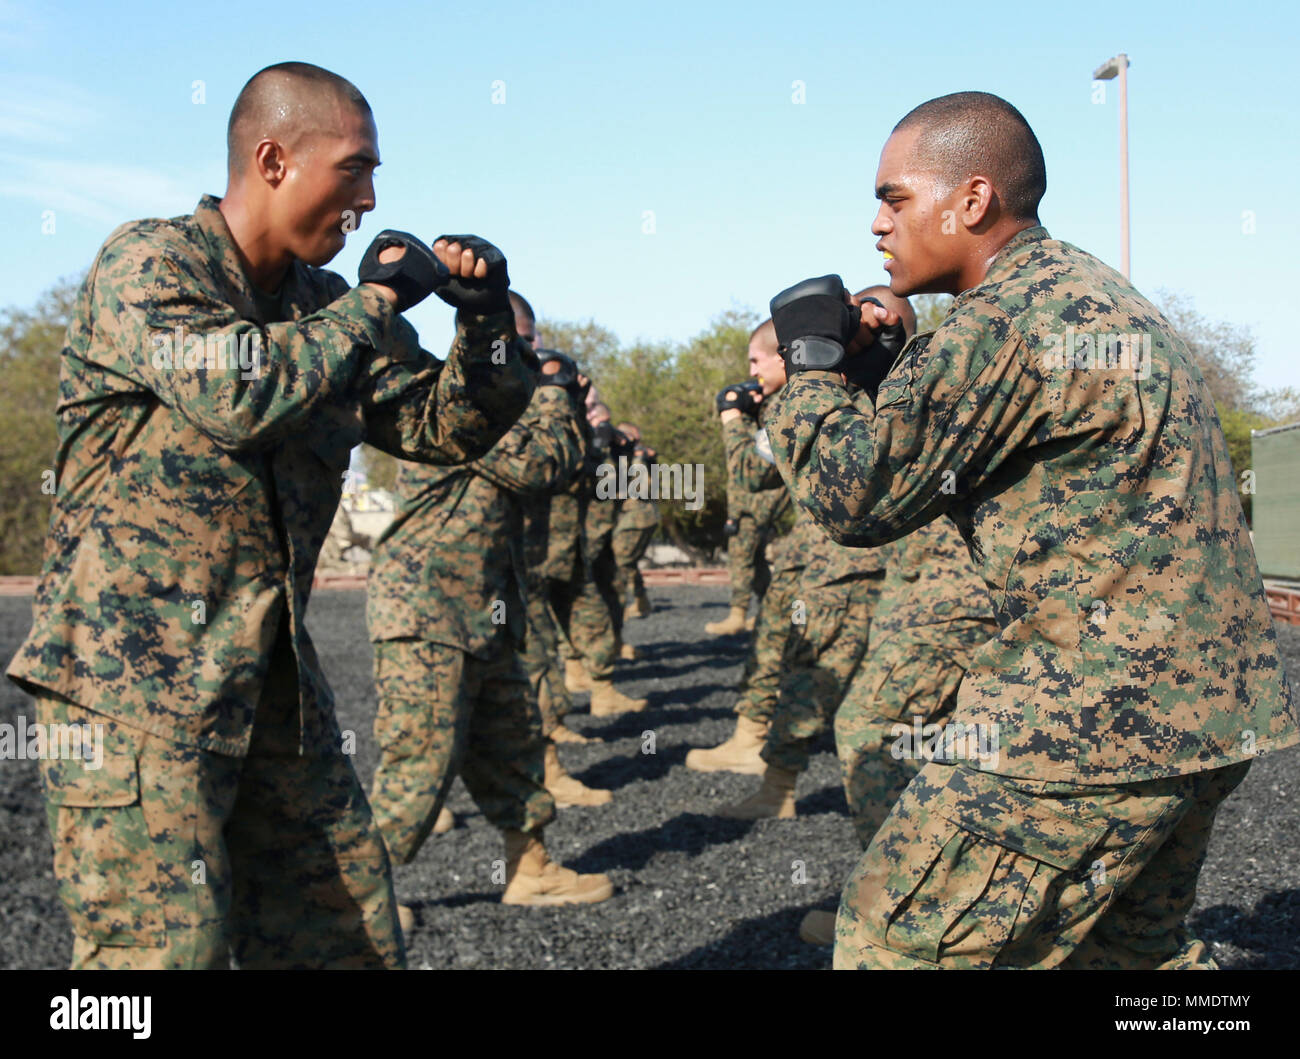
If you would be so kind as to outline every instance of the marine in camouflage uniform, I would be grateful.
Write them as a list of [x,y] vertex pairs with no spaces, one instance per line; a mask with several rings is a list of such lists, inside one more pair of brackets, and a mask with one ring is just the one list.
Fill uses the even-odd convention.
[[[866,649],[870,616],[883,576],[883,563],[872,550],[844,548],[829,541],[808,514],[800,513],[790,533],[773,543],[771,584],[760,605],[759,618],[735,709],[738,715],[736,733],[718,748],[688,752],[687,767],[702,771],[722,770],[764,775],[766,782],[755,797],[724,809],[722,814],[739,816],[794,815],[793,791],[796,775],[806,767],[810,744],[829,724],[844,687],[856,671]],[[739,417],[722,423],[729,469],[736,484],[746,490],[770,489],[773,478],[780,481],[763,429],[755,433],[753,418]],[[758,410],[760,421],[767,422],[781,402],[781,390],[765,398]]]
[[[953,721],[998,738],[997,764],[984,769],[961,744],[922,767],[878,831],[844,891],[837,927],[836,967],[1213,967],[1213,961],[1184,928],[1217,806],[1241,782],[1255,754],[1300,742],[1292,700],[1213,400],[1182,338],[1121,274],[1034,224],[1009,237],[977,284],[961,292],[938,330],[914,337],[881,384],[877,400],[852,396],[833,372],[805,370],[792,377],[772,429],[773,449],[797,499],[838,542],[882,545],[947,512],[958,525],[992,598],[999,634],[976,651],[960,689]],[[1136,362],[1096,363],[1093,343],[1119,334],[1151,339]]]
[[[623,498],[611,543],[617,574],[615,584],[624,618],[648,616],[651,608],[638,563],[645,554],[658,528],[659,518],[655,501],[634,494]],[[634,435],[625,429],[634,442],[634,447],[629,457],[629,463],[639,463],[651,473],[655,452],[643,444],[638,433]],[[621,430],[631,425],[623,424]]]
[[[771,543],[768,552],[770,580],[762,599],[735,712],[761,725],[769,725],[779,700],[782,665],[795,627],[796,605],[803,573],[814,547],[825,540],[809,516],[802,516],[787,535]],[[778,469],[765,455],[769,451],[765,426],[780,405],[781,390],[766,398],[758,411],[758,431],[753,419],[742,417],[722,424],[729,474],[741,489],[748,492],[773,491],[773,483],[781,481]]]
[[[401,502],[393,521],[377,542],[368,588],[367,619],[375,650],[375,679],[379,700],[374,733],[381,752],[370,795],[376,821],[395,862],[409,864],[429,835],[457,771],[490,824],[505,832],[537,836],[554,815],[555,803],[544,783],[550,753],[537,706],[519,657],[527,629],[523,579],[523,512],[518,496],[544,494],[573,475],[581,464],[584,444],[576,409],[563,386],[541,385],[524,416],[486,456],[464,467],[442,468],[402,464],[395,489]],[[603,876],[593,876],[591,885],[609,886]]]
[[617,518],[617,501],[597,498],[597,468],[608,456],[589,432],[589,447],[585,473],[580,474],[568,489],[552,496],[547,529],[547,550],[541,573],[547,578],[547,596],[559,636],[560,653],[566,658],[566,689],[575,692],[590,691],[592,715],[605,716],[645,709],[646,700],[628,698],[612,686],[618,644],[611,606],[593,572],[594,549],[605,543]]
[[[743,631],[752,596],[757,596],[760,607],[773,578],[769,550],[776,540],[778,523],[791,508],[790,496],[778,473],[765,474],[756,487],[732,457],[728,447],[727,468],[727,521],[723,531],[727,538],[727,562],[731,592],[729,613],[726,618],[706,626],[706,633],[728,635]],[[724,429],[724,446],[728,440]]]
[[557,620],[551,608],[549,580],[546,573],[550,517],[554,493],[521,497],[524,513],[524,546],[527,635],[522,660],[541,714],[544,734],[549,738],[563,725],[564,719],[574,708],[558,664],[560,653]]
[[[458,316],[458,333],[445,365],[420,348],[414,331],[378,290],[293,260],[276,296],[254,287],[215,197],[203,196],[193,215],[129,223],[111,233],[80,290],[62,353],[56,493],[32,630],[7,673],[35,698],[39,722],[103,724],[107,747],[102,769],[87,772],[76,761],[41,762],[61,900],[72,922],[74,968],[226,967],[231,952],[242,967],[375,967],[403,965],[387,855],[337,728],[333,699],[303,621],[319,549],[338,506],[351,449],[362,440],[406,459],[457,464],[484,454],[523,410],[534,385],[518,351],[510,312]],[[217,339],[258,351],[252,371],[217,356]]]
[[595,439],[592,465],[597,474],[588,478],[590,486],[582,529],[582,545],[590,580],[575,602],[571,624],[577,626],[574,635],[588,642],[603,640],[607,629],[611,631],[614,639],[614,659],[619,658],[624,610],[617,589],[618,572],[613,552],[613,539],[623,502],[618,495],[605,496],[598,487],[602,470],[607,467],[617,468],[619,456],[627,454],[620,446],[620,440],[607,420],[594,429]]
[[872,621],[868,656],[848,687],[835,717],[835,737],[851,819],[865,849],[895,802],[925,761],[924,752],[951,718],[959,687],[977,649],[998,632],[987,592],[974,567],[965,544],[950,519],[944,516],[879,549],[886,561],[886,575]]

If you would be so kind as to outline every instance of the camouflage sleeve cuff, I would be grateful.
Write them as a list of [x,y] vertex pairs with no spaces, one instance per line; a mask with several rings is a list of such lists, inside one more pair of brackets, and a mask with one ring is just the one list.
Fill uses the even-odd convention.
[[856,407],[851,393],[845,386],[837,373],[826,371],[809,371],[800,371],[785,384],[785,403],[801,402],[811,398],[823,403],[828,403],[830,407]]
[[456,316],[457,329],[464,340],[462,345],[466,352],[481,352],[486,360],[497,350],[495,343],[500,340],[507,349],[515,345],[516,336],[513,314],[510,310],[483,315],[472,314],[458,309]]
[[538,411],[551,418],[561,415],[573,416],[573,404],[567,390],[559,386],[547,385],[538,387],[532,399],[533,404]]
[[839,373],[827,370],[806,370],[795,373],[786,384],[789,387],[798,382],[811,382],[821,385],[830,384],[839,390],[843,392],[846,402],[848,398],[848,391],[843,382]]
[[756,426],[753,419],[743,415],[738,418],[731,419],[721,424],[724,438],[731,434],[738,439],[751,440]]
[[329,305],[328,310],[354,325],[353,334],[371,348],[392,355],[412,344],[418,353],[418,344],[410,341],[415,332],[387,300],[374,287],[360,285],[351,289]]

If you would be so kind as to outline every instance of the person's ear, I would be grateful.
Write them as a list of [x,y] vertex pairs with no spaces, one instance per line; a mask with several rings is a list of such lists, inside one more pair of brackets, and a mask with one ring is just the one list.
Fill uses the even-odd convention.
[[276,141],[266,139],[259,142],[255,151],[255,169],[259,177],[272,187],[276,187],[285,178],[287,166],[282,145]]
[[992,184],[987,177],[978,174],[971,177],[966,183],[960,199],[960,220],[967,229],[977,229],[987,221],[991,222],[996,219],[996,194]]

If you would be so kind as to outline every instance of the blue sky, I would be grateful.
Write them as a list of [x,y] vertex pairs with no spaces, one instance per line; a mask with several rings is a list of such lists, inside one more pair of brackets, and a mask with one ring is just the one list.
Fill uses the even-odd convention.
[[[1094,103],[1091,70],[1120,50],[1129,54],[1133,279],[1148,295],[1161,286],[1190,295],[1201,313],[1251,326],[1258,339],[1257,381],[1268,387],[1300,384],[1294,328],[1300,224],[1293,199],[1297,185],[1300,16],[1293,5],[1176,3],[819,5],[791,3],[525,4],[513,2],[361,5],[335,3],[111,4],[0,1],[0,205],[9,223],[0,269],[0,305],[27,305],[57,278],[83,270],[112,226],[135,217],[189,212],[201,193],[224,189],[224,130],[231,102],[246,79],[265,64],[290,59],[313,61],[353,79],[375,108],[384,164],[377,174],[378,207],[331,265],[351,280],[370,235],[391,226],[433,237],[444,231],[474,231],[501,245],[514,281],[545,317],[598,320],[625,340],[687,338],[728,307],[761,308],[775,291],[806,275],[838,270],[852,287],[885,279],[869,228],[876,209],[872,181],[881,145],[902,113],[932,96],[973,87],[1003,95],[1023,111],[1044,145],[1050,182],[1041,217],[1051,232],[1119,265],[1117,92],[1110,82],[1104,103]],[[411,313],[426,346],[441,354],[452,335],[451,310],[432,298]],[[1243,211],[1253,213],[1254,233],[1243,233]],[[41,232],[52,209],[55,233]],[[802,81],[806,103],[791,101]]]

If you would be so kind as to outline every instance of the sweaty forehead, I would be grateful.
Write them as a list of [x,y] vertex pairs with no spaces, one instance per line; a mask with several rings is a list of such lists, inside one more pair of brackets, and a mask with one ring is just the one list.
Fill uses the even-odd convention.
[[918,149],[919,129],[903,129],[892,134],[882,148],[875,181],[877,194],[882,193],[885,189],[912,190],[920,183],[927,182],[933,175],[929,167],[923,164]]
[[374,157],[378,162],[377,130],[372,115],[342,100],[335,100],[326,104],[314,106],[301,115],[302,132],[297,145],[316,150],[327,148],[330,153],[343,157],[355,154]]

